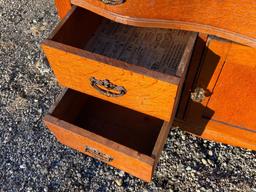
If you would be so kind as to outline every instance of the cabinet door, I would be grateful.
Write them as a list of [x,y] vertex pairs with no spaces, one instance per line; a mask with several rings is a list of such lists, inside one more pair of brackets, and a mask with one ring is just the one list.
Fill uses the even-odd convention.
[[219,74],[217,82],[212,85],[212,94],[206,104],[207,108],[208,108],[214,111],[214,112],[211,116],[206,109],[203,114],[205,117],[231,125],[245,129],[256,131],[256,87],[256,49],[232,43],[225,57],[225,61],[221,70],[221,73]]
[[186,111],[184,118],[176,121],[181,128],[192,133],[204,138],[237,146],[256,149],[256,123],[255,119],[256,113],[256,103],[254,100],[256,97],[256,79],[254,76],[256,73],[256,49],[231,42],[223,40],[211,38],[208,38],[207,44],[201,64],[200,70],[190,93],[195,93],[196,88],[204,91],[203,97],[200,99],[189,99]]

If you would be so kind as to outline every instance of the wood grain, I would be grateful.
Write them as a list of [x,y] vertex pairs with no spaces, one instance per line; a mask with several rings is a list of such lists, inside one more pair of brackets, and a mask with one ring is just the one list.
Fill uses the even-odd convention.
[[110,156],[114,159],[113,161],[108,163],[110,165],[116,167],[125,171],[148,182],[151,180],[152,176],[154,161],[151,157],[147,157],[129,149],[118,144],[110,141],[102,137],[96,135],[85,130],[68,123],[59,120],[53,117],[49,116],[45,116],[44,121],[48,128],[54,133],[57,138],[61,143],[79,151],[83,153],[91,156],[91,154],[85,152],[85,146],[91,146],[95,149],[99,150],[101,152]]
[[[203,119],[202,117],[201,121],[193,122],[175,120],[174,125],[179,127],[186,131],[204,139],[211,140],[213,141],[231,145],[233,146],[256,150],[256,142],[255,140],[256,136],[256,132],[255,132],[241,128],[232,126],[227,124],[211,120]],[[199,134],[197,130],[204,130],[203,132]]]
[[99,151],[107,156],[112,157],[113,161],[107,162],[108,164],[123,170],[146,181],[150,181],[159,156],[161,152],[169,131],[170,124],[149,116],[115,105],[72,90],[64,90],[53,106],[50,114],[44,117],[44,122],[55,135],[60,142],[70,147],[93,157],[96,157],[94,155],[85,151],[85,146]]
[[[42,46],[45,52],[55,74],[60,83],[65,86],[97,97],[144,113],[164,120],[170,122],[175,101],[179,99],[178,86],[182,86],[181,77],[186,73],[187,67],[193,48],[197,33],[191,33],[187,41],[177,70],[177,74],[172,75],[156,71],[137,65],[124,62],[120,60],[98,54],[88,51],[82,49],[97,27],[101,20],[101,17],[80,8],[74,8],[57,28],[51,36],[51,40],[47,40],[43,42]],[[103,80],[107,79],[116,85],[123,86],[127,91],[126,95],[119,97],[108,97],[100,93],[91,86],[90,81],[91,76],[99,80]],[[169,51],[176,54],[178,51]],[[86,24],[91,27],[88,28]]]
[[106,5],[100,1],[90,0],[70,0],[75,5],[80,6],[117,22],[133,25],[147,27],[154,27],[180,29],[210,34],[228,39],[254,47],[256,47],[256,1],[252,0],[245,0],[241,2],[233,0],[219,1],[214,0],[204,1],[190,1],[189,3],[185,0],[180,1],[176,0],[171,1],[167,0],[147,0],[138,2],[134,0],[130,0],[120,5],[113,6],[109,5]]
[[256,130],[256,123],[255,119],[256,111],[256,104],[255,100],[256,96],[256,80],[255,76],[256,72],[256,49],[245,46],[232,43],[232,44],[226,56],[225,63],[217,82],[214,88],[214,92],[207,104],[207,107],[211,109],[215,112],[211,118],[220,121],[237,126],[249,129]]
[[[196,35],[191,32],[179,30],[152,28],[144,28],[131,26],[118,23],[105,19],[104,19],[86,45],[84,49],[90,52],[119,60],[149,69],[155,71],[170,75],[174,75],[181,77],[183,74],[187,65],[187,59],[190,55],[194,45],[194,42],[188,42],[194,40],[191,36]],[[189,48],[187,45],[193,46]]]
[[164,122],[164,123],[159,134],[154,147],[152,153],[152,155],[151,155],[155,160],[154,165],[154,169],[157,165],[157,163],[160,157],[161,153],[163,149],[169,134],[172,124],[173,123],[168,122]]
[[71,8],[71,4],[70,0],[55,0],[55,5],[58,12],[58,14],[61,19],[63,19],[70,10]]
[[185,114],[186,110],[189,100],[191,92],[193,88],[193,84],[196,80],[200,66],[201,61],[202,61],[204,50],[206,46],[206,42],[208,38],[208,35],[206,34],[199,33],[199,34],[195,43],[194,49],[188,68],[187,74],[184,78],[184,81],[182,91],[180,98],[180,102],[179,102],[177,111],[176,116],[179,119],[183,119]]
[[[138,111],[164,120],[169,121],[171,116],[178,85],[172,84],[149,77],[124,69],[116,67],[100,62],[88,58],[76,53],[72,53],[72,51],[66,51],[49,46],[44,43],[43,48],[45,53],[57,78],[62,85],[97,97]],[[94,77],[101,80],[107,79],[117,85],[125,87],[128,93],[120,97],[108,97],[95,90],[90,84],[90,77]]]
[[[211,109],[206,109],[207,104],[213,91],[215,85],[221,72],[222,68],[224,65],[226,56],[231,45],[231,42],[213,37],[208,37],[201,61],[199,67],[197,68],[198,72],[194,78],[193,83],[189,92],[189,96],[197,87],[202,88],[206,91],[206,98],[200,103],[193,102],[189,97],[187,106],[186,111],[183,117],[185,121],[189,121],[199,122],[202,118],[204,112],[208,111],[209,119],[213,112]],[[181,119],[183,118],[178,117]]]
[[197,103],[190,100],[187,109],[184,120],[176,119],[176,123],[183,129],[200,137],[236,146],[253,149],[256,149],[256,132],[254,118],[256,109],[254,99],[256,96],[254,86],[256,82],[253,76],[256,67],[255,58],[256,54],[255,49],[245,46],[233,43],[222,39],[209,37],[207,42],[207,46],[204,53],[204,57],[201,64],[198,76],[193,87],[201,87],[207,90],[207,98],[201,103]]
[[200,69],[200,76],[197,80],[197,84],[194,88],[198,87],[203,88],[206,92],[206,98],[202,103],[205,107],[209,101],[211,95],[214,94],[214,89],[215,85],[218,80],[220,74],[226,61],[226,57],[229,50],[231,46],[231,42],[226,40],[213,37],[209,37],[207,41],[207,48],[204,53],[204,57],[202,60],[203,63],[201,68]]

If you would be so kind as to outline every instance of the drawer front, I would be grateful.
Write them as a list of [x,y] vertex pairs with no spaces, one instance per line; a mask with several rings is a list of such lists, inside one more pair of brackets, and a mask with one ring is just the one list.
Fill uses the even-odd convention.
[[[62,51],[63,47],[59,48],[53,44],[49,45],[44,44],[43,47],[44,51],[59,82],[65,86],[79,91],[129,108],[164,120],[169,122],[171,116],[177,91],[178,85],[156,79],[118,67],[88,58],[88,55],[84,55],[70,48]],[[111,83],[118,86],[120,90],[110,90],[108,91],[114,94],[110,95],[106,95],[105,92],[106,88],[100,84],[97,80],[107,80]],[[92,83],[92,79],[96,80],[96,85]],[[125,93],[121,92],[125,89]]]
[[146,181],[150,181],[152,177],[154,164],[154,160],[148,157],[141,154],[139,158],[135,152],[132,152],[127,148],[111,141],[80,128],[73,125],[57,119],[51,116],[46,115],[44,121],[47,126],[55,135],[60,142],[87,155],[88,155],[101,161],[131,174],[137,177]]

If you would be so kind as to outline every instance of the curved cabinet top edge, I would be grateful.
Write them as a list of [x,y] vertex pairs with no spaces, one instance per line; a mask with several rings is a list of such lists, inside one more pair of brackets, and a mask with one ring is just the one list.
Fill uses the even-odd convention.
[[[97,6],[91,3],[87,2],[89,0],[71,0],[71,3],[80,7],[87,9],[113,21],[125,24],[130,25],[141,27],[147,27],[168,28],[192,31],[214,35],[226,39],[242,44],[256,48],[256,32],[255,33],[255,38],[239,32],[239,28],[236,32],[222,28],[223,27],[213,26],[209,24],[204,24],[200,23],[200,19],[197,21],[198,16],[194,21],[184,21],[178,20],[174,17],[167,19],[163,19],[147,18],[124,15],[117,13],[119,11],[111,11],[107,9]],[[248,25],[248,31],[255,31],[254,27],[250,28]],[[256,8],[255,10],[255,20],[256,18]],[[181,10],[179,14],[182,14],[182,10]],[[211,18],[210,17],[209,22],[210,23]],[[248,17],[243,19],[249,19]],[[252,8],[253,10],[253,5]]]

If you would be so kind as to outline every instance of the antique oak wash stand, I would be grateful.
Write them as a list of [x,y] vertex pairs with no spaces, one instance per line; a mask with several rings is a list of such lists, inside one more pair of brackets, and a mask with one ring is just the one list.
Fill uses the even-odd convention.
[[218,1],[214,0],[202,1],[164,0],[55,0],[58,13],[62,20],[48,39],[42,43],[43,49],[60,84],[68,88],[59,97],[44,119],[45,123],[61,143],[125,171],[146,181],[150,181],[169,132],[171,125],[175,125],[187,131],[200,137],[241,147],[256,149],[256,88],[256,0],[237,1],[233,0]]

